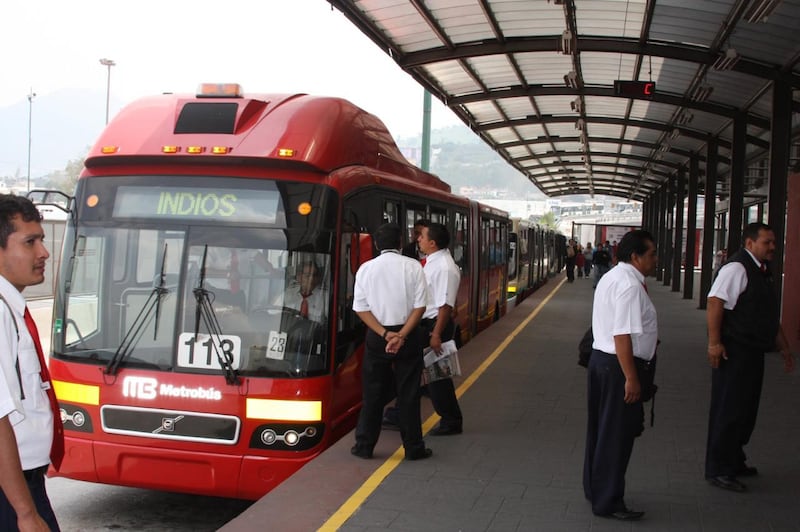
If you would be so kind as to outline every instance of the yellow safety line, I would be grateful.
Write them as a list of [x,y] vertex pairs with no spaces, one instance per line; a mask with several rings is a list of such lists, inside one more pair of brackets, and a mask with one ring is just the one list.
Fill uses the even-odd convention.
[[[318,530],[324,532],[338,530],[355,512],[392,471],[403,461],[404,450],[401,445],[340,507]],[[461,397],[491,365],[507,347],[511,342],[537,315],[567,280],[563,279],[559,284],[515,329],[462,383],[456,391],[457,397]],[[427,433],[432,428],[438,419],[438,415],[432,414],[423,424],[423,433]]]

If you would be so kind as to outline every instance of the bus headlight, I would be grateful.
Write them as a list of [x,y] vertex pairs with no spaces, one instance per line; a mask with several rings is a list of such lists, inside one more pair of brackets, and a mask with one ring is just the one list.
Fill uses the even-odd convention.
[[324,424],[311,425],[301,424],[279,424],[261,425],[254,432],[251,438],[250,447],[255,448],[275,450],[305,450],[313,447],[321,442]]

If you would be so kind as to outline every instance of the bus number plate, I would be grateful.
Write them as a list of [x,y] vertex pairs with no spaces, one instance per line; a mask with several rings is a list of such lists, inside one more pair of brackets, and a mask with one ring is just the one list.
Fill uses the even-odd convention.
[[287,333],[283,332],[271,331],[268,338],[268,345],[266,355],[267,358],[279,360],[284,360],[287,340]]
[[177,363],[181,367],[214,370],[221,370],[220,357],[231,365],[233,369],[239,369],[241,361],[241,340],[238,336],[222,335],[218,337],[200,333],[197,338],[191,333],[182,333],[179,338],[179,342]]

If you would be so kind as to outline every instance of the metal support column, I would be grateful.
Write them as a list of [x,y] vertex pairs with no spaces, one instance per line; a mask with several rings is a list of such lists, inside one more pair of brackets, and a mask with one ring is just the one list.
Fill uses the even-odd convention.
[[746,164],[745,160],[746,152],[746,139],[747,127],[746,118],[743,113],[737,113],[734,119],[731,165],[729,206],[727,252],[729,257],[742,246],[741,238],[743,227],[744,183]]
[[787,197],[787,183],[789,171],[789,158],[791,137],[792,103],[792,87],[785,80],[776,80],[773,84],[772,122],[770,146],[770,165],[768,223],[773,229],[776,239],[776,248],[773,260],[770,267],[779,301],[782,297],[782,275],[784,271],[785,242],[786,230],[785,226]]
[[706,177],[704,197],[704,221],[700,287],[699,304],[699,309],[706,309],[707,303],[707,294],[710,288],[713,269],[713,262],[715,234],[715,213],[717,176],[718,146],[717,139],[712,137],[707,143],[706,170]]
[[697,244],[696,237],[697,200],[699,169],[699,163],[697,154],[692,154],[690,161],[688,188],[687,227],[686,252],[684,279],[684,288],[683,299],[693,299],[694,274],[694,268],[696,253],[695,249]]
[[670,178],[665,185],[666,195],[666,217],[664,247],[664,271],[663,282],[664,286],[670,286],[673,272],[672,261],[674,256],[673,235],[675,224],[674,222],[675,218],[674,214],[675,198],[676,181],[674,177]]
[[683,235],[684,213],[686,178],[684,168],[680,168],[677,172],[675,214],[675,220],[673,262],[672,292],[680,292],[680,276],[681,266],[684,259],[683,246]]
[[666,229],[666,196],[667,198],[666,186],[662,185],[657,192],[658,207],[657,216],[657,243],[658,265],[656,271],[656,280],[662,281],[663,277],[665,258],[664,252],[666,239],[665,237]]

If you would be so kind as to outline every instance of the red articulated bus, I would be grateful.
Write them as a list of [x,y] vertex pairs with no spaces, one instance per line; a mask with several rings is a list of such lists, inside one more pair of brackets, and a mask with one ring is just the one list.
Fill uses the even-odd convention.
[[[365,327],[352,310],[354,275],[360,265],[374,255],[370,233],[384,222],[395,222],[411,231],[415,218],[425,218],[446,224],[452,233],[451,251],[463,274],[456,308],[460,341],[465,342],[505,313],[508,214],[451,194],[449,185],[407,163],[380,120],[343,99],[296,94],[243,95],[238,85],[204,85],[197,95],[163,95],[134,102],[110,122],[85,160],[66,228],[55,301],[50,368],[65,425],[66,457],[58,475],[93,482],[247,499],[259,498],[354,428],[361,403],[361,365]],[[298,312],[300,285],[310,266],[314,280],[310,312]]]

